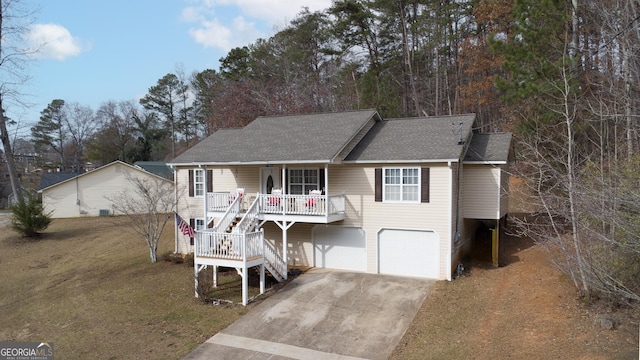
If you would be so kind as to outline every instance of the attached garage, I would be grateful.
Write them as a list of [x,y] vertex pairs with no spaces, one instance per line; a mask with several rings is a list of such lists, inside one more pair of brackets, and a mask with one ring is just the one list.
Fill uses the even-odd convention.
[[436,279],[440,278],[440,239],[438,234],[432,231],[419,231],[405,230],[383,229],[378,236],[379,273],[384,274],[407,276],[430,278]]
[[357,271],[366,271],[366,235],[363,228],[326,225],[317,225],[313,231],[314,253],[314,266],[320,268],[327,268]]

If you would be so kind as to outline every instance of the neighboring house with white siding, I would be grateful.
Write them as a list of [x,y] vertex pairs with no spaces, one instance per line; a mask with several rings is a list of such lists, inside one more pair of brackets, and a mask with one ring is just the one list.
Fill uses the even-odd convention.
[[505,216],[508,203],[508,172],[511,144],[511,134],[474,134],[475,114],[383,120],[375,110],[358,111],[290,116],[260,117],[242,129],[220,130],[168,163],[174,168],[178,203],[178,213],[198,231],[193,239],[176,232],[176,253],[195,253],[196,273],[209,266],[235,267],[244,277],[247,267],[259,266],[263,273],[265,268],[277,278],[286,279],[288,266],[309,266],[438,279],[450,279],[459,259],[468,251],[477,227],[481,224],[497,226]]
[[131,189],[130,193],[132,197],[138,196],[130,179],[132,177],[145,178],[164,181],[171,185],[172,181],[146,171],[138,167],[130,165],[120,161],[116,161],[91,171],[76,176],[68,177],[62,181],[47,185],[38,191],[42,196],[43,209],[52,213],[52,218],[65,218],[85,216],[98,216],[115,215],[110,198],[123,191]]

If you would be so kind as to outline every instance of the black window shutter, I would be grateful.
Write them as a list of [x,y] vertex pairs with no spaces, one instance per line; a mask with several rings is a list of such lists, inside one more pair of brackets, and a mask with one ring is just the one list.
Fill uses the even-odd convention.
[[[195,219],[191,218],[190,217],[189,221],[191,228],[195,230]],[[190,237],[190,244],[193,245],[194,245],[194,238],[192,237]]]
[[421,202],[424,203],[428,203],[429,201],[429,194],[430,172],[430,168],[422,168],[421,171]]
[[[290,170],[288,168],[284,173],[285,178],[284,176],[283,186],[282,189],[283,189],[283,193],[289,193],[287,186],[288,186],[288,175]],[[285,190],[286,188],[286,192]]]
[[319,178],[319,190],[324,191],[326,185],[325,184],[325,170],[323,167],[321,170],[320,168],[318,174]]
[[375,201],[378,202],[382,202],[382,169],[380,168],[375,168]]
[[194,195],[194,170],[189,170],[188,173],[188,179],[189,187],[188,194],[189,192],[189,197],[193,197]]
[[213,170],[207,170],[206,176],[207,178],[207,185],[206,183],[207,190],[205,190],[209,193],[213,192]]

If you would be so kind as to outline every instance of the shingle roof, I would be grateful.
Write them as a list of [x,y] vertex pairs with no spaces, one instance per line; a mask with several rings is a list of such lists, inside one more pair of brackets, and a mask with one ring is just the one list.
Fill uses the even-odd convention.
[[430,117],[385,120],[378,123],[372,129],[345,159],[345,161],[363,162],[390,161],[452,160],[459,159],[464,148],[464,144],[459,144],[460,139],[467,141],[470,135],[475,118],[474,114],[454,116]]
[[361,129],[373,118],[380,119],[375,110],[363,110],[334,113],[324,113],[304,115],[266,117],[259,117],[243,129],[233,129],[219,130],[170,162],[174,164],[207,163],[263,163],[328,162],[332,161]]
[[43,189],[61,182],[65,181],[74,177],[78,175],[78,173],[56,172],[52,172],[50,173],[46,172],[42,174],[39,189]]
[[138,161],[133,164],[139,167],[146,171],[173,181],[173,170],[165,162],[143,161]]
[[481,134],[475,134],[467,151],[464,161],[471,162],[507,162],[509,159],[509,155],[511,146],[512,134],[510,133],[483,133]]

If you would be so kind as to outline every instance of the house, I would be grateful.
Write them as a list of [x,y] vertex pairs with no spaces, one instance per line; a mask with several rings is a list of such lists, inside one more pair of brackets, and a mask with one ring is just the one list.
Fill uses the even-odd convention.
[[[137,196],[129,179],[133,177],[148,179],[159,179],[171,185],[172,181],[120,161],[115,161],[94,170],[71,177],[60,175],[64,180],[45,186],[38,191],[42,196],[44,210],[52,212],[52,218],[64,218],[84,216],[98,216],[115,215],[109,198],[122,191],[131,188],[131,196]],[[43,185],[45,180],[43,176]]]
[[288,266],[308,266],[437,279],[449,279],[460,258],[468,251],[476,229],[482,224],[497,228],[506,215],[508,203],[508,169],[511,145],[511,134],[474,134],[475,114],[383,120],[376,110],[355,111],[291,116],[260,117],[242,129],[221,129],[174,159],[178,212],[198,231],[193,239],[176,232],[176,252],[195,254],[196,274],[209,266],[213,266],[215,276],[218,266],[236,267],[243,277],[249,267],[259,266],[262,275],[265,268],[278,279],[286,279]]

